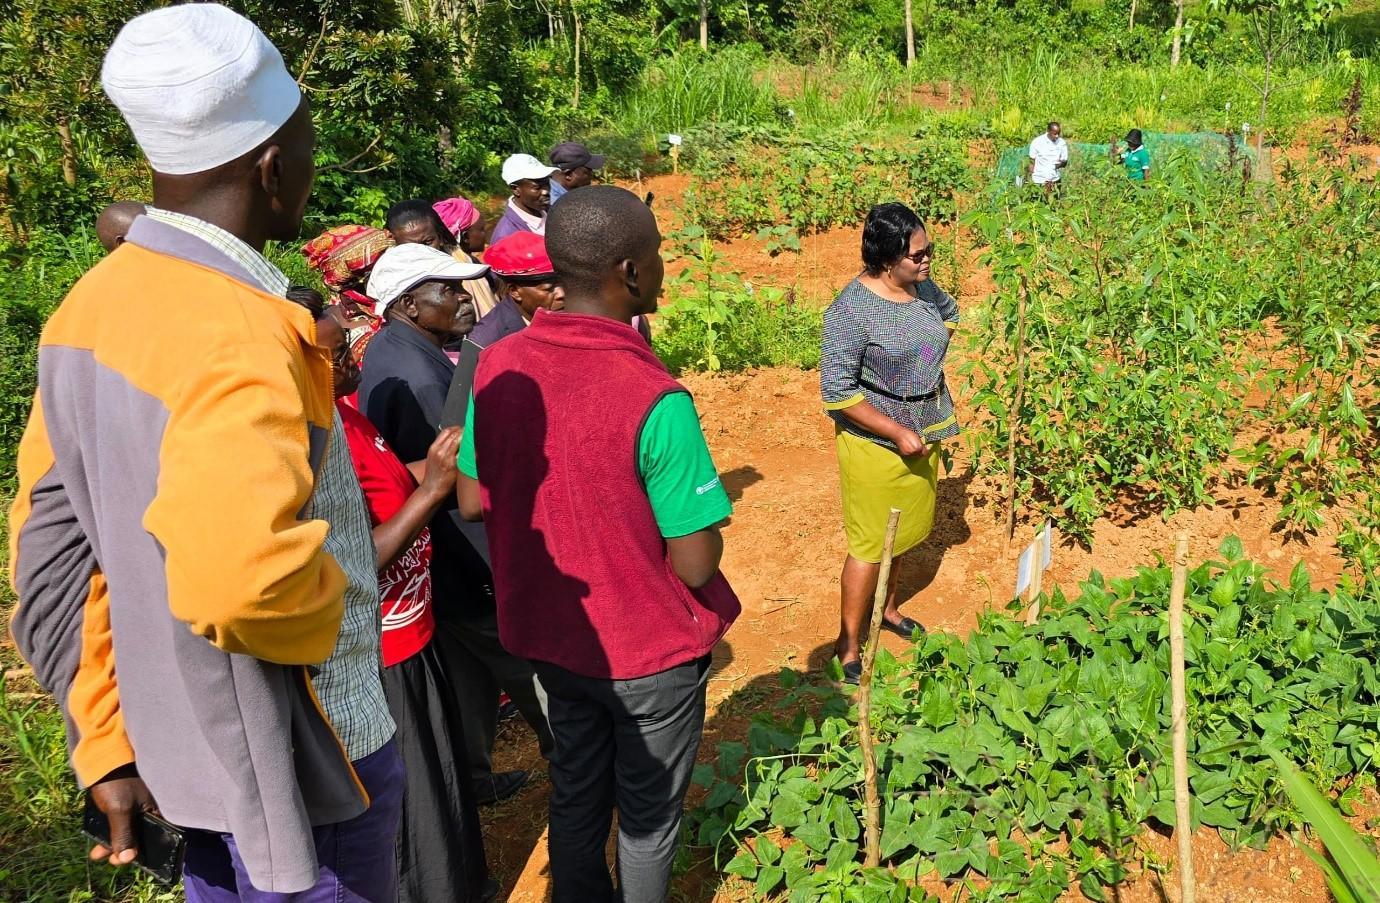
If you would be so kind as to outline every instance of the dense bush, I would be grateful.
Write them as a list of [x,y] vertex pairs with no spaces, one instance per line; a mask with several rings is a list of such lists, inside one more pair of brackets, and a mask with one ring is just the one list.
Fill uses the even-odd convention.
[[772,140],[760,132],[757,141],[703,154],[696,161],[691,186],[685,194],[684,218],[716,239],[736,237],[765,227],[788,226],[800,235],[824,231],[839,225],[859,223],[870,207],[883,200],[899,199],[909,205],[926,221],[950,219],[955,214],[957,193],[971,184],[962,145],[946,138],[913,139],[896,148],[874,145],[856,135],[808,140],[786,136]]

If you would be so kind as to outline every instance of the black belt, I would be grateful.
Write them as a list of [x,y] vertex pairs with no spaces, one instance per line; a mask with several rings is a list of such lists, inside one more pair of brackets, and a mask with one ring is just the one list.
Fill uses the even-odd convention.
[[931,400],[939,396],[945,388],[945,381],[941,373],[939,381],[934,389],[929,392],[910,396],[904,396],[893,393],[874,384],[865,379],[859,379],[860,386],[874,393],[899,402],[910,403]]

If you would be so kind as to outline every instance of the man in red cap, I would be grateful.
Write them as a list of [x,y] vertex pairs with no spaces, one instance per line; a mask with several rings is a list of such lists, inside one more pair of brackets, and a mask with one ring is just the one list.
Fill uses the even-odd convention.
[[547,254],[544,237],[533,233],[514,233],[489,247],[483,254],[483,260],[500,280],[499,302],[474,328],[466,340],[481,349],[525,327],[538,309],[557,311],[563,309],[563,294],[557,287],[554,269]]

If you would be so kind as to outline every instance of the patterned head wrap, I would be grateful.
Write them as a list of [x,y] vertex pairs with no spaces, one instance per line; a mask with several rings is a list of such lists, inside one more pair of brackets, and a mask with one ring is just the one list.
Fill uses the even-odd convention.
[[361,225],[347,225],[331,229],[304,245],[301,250],[309,265],[320,272],[324,282],[334,290],[372,267],[382,253],[395,244],[388,231]]
[[464,231],[475,224],[480,217],[480,213],[472,202],[460,197],[453,197],[434,203],[433,208],[453,235],[458,240]]

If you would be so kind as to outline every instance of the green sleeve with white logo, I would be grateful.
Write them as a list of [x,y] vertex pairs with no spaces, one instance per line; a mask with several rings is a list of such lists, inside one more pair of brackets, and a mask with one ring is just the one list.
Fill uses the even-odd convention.
[[472,393],[467,407],[460,447],[457,456],[457,467],[460,473],[472,479],[478,479],[475,451],[474,436],[474,401]]
[[674,392],[661,398],[650,412],[639,436],[639,470],[661,534],[666,538],[678,538],[717,524],[732,515],[732,507],[709,452],[691,396],[684,392]]

